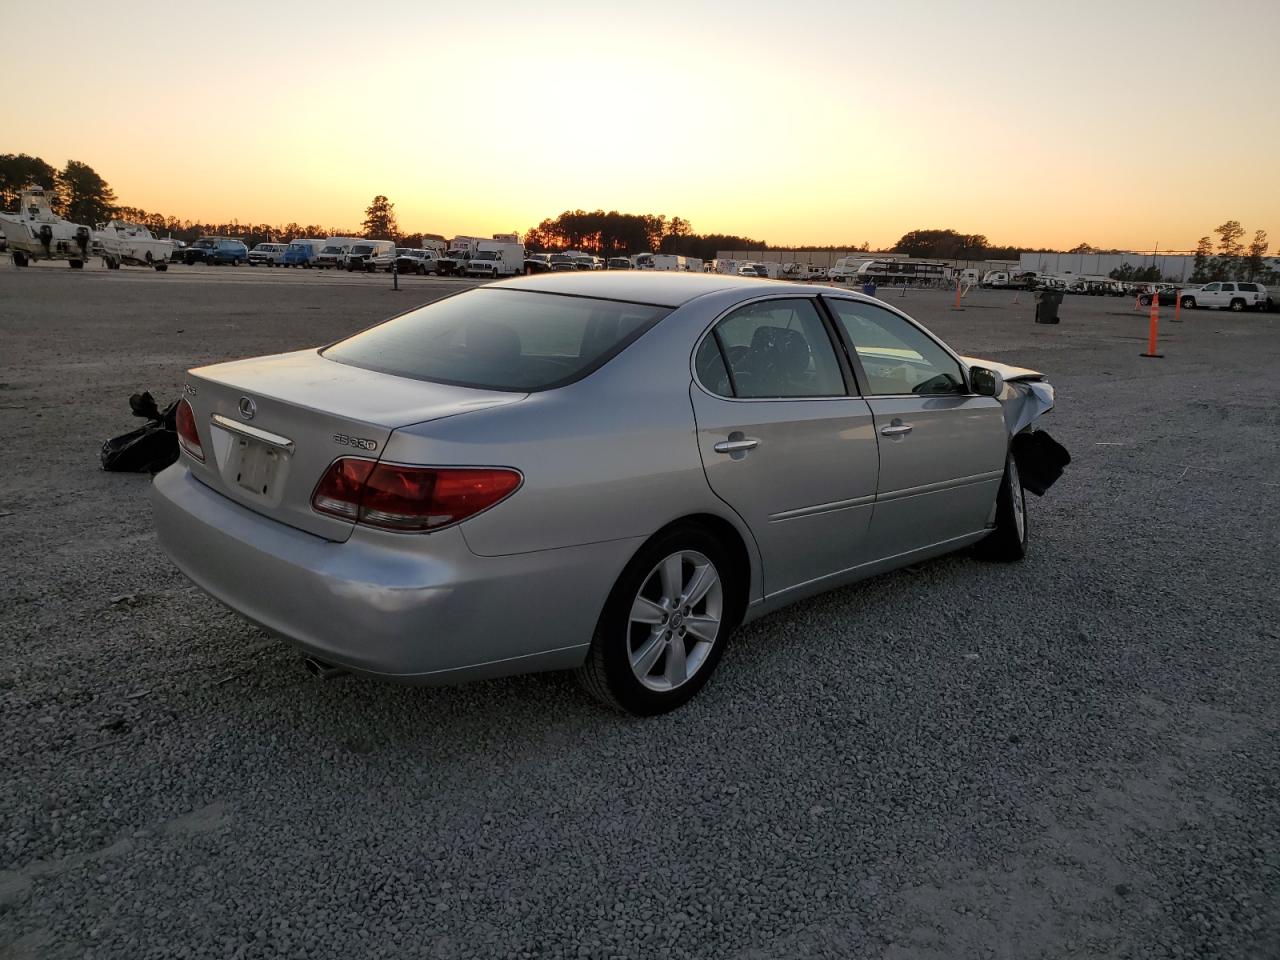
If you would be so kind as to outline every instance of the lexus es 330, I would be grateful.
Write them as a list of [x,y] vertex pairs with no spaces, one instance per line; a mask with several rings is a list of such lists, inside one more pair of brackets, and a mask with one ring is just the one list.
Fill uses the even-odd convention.
[[1018,560],[1029,541],[1024,488],[1042,494],[1070,458],[1036,426],[1053,404],[1053,390],[1039,373],[961,357],[904,313],[872,298],[831,288],[702,275],[632,272],[550,274],[476,288],[418,308],[327,347],[192,369],[177,416],[182,457],[154,481],[153,502],[161,544],[192,581],[242,615],[329,665],[399,679],[434,683],[546,669],[576,669],[585,686],[611,706],[646,715],[679,706],[706,684],[734,626],[803,597],[928,557],[972,546],[990,559]]

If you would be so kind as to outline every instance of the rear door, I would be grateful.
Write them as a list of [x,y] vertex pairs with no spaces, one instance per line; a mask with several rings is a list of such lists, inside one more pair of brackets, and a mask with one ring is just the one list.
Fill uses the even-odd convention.
[[830,332],[813,298],[767,298],[741,307],[721,320],[701,342],[695,356],[696,380],[691,389],[700,452],[710,487],[747,522],[762,553],[765,594],[774,594],[855,566],[865,558],[865,540],[873,505],[878,464],[871,412],[865,399],[850,395],[851,377],[841,363]]
[[1009,440],[999,400],[970,394],[966,374],[959,359],[906,317],[884,307],[858,300],[828,297],[828,303],[857,363],[879,442],[880,465],[874,514],[869,533],[869,548],[877,558],[886,558],[965,536],[987,527],[1003,473]]

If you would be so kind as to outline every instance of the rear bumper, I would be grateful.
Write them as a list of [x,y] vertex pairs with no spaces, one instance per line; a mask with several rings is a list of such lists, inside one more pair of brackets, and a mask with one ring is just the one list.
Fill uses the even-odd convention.
[[423,683],[447,683],[490,676],[574,667],[583,661],[600,611],[617,576],[641,541],[625,540],[501,557],[480,557],[471,552],[459,527],[420,537],[356,528],[348,542],[336,544],[244,509],[196,480],[181,461],[156,476],[151,491],[159,542],[179,568],[198,586],[248,620],[320,658],[359,672]]

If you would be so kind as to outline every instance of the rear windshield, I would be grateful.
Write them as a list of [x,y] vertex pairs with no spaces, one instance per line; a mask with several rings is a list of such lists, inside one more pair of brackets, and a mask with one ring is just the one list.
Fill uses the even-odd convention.
[[385,322],[326,348],[322,353],[328,359],[398,376],[479,388],[515,391],[536,391],[564,385],[591,372],[618,353],[669,311],[664,307],[513,290],[478,288],[428,305]]

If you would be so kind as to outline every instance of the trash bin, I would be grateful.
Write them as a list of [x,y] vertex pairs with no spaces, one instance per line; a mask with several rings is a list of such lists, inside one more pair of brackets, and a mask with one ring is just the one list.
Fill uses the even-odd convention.
[[866,295],[874,297],[876,294],[876,284],[873,282],[867,283],[862,286],[862,292]]
[[1052,289],[1043,289],[1035,292],[1035,322],[1039,324],[1058,324],[1060,320],[1058,310],[1063,300],[1063,291]]

